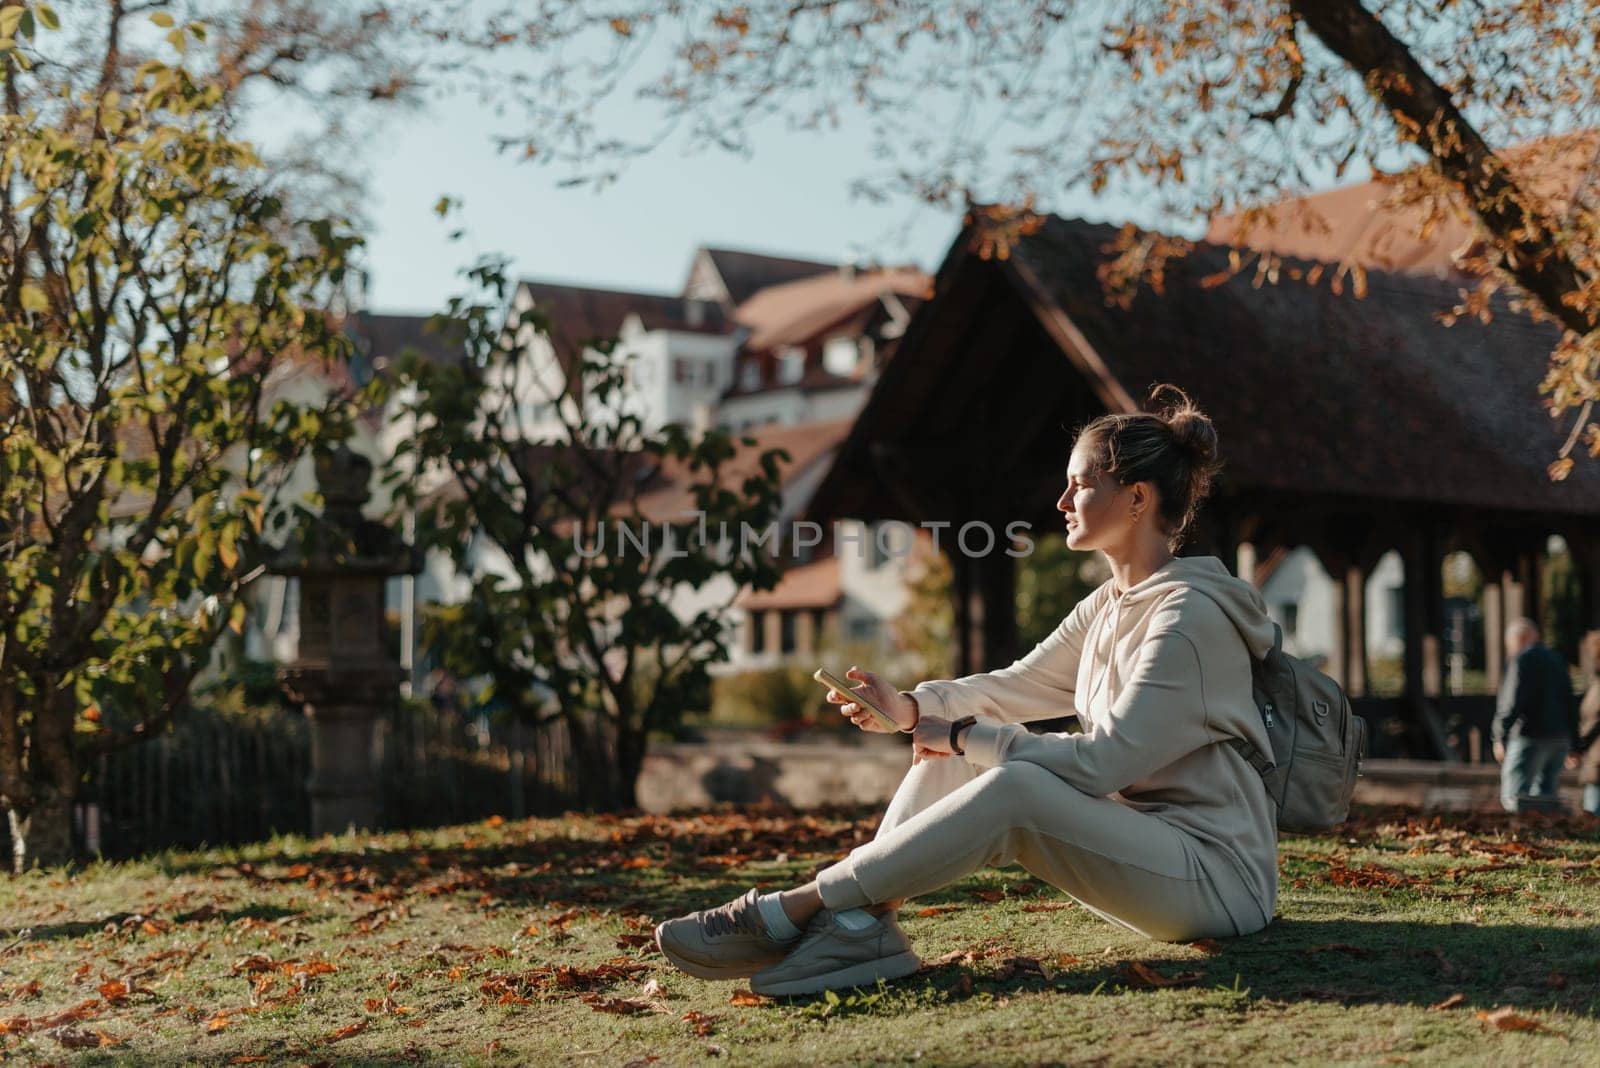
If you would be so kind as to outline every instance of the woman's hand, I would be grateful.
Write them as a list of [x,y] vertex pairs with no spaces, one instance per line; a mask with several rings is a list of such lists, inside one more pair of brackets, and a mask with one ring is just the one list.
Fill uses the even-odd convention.
[[913,732],[913,765],[919,763],[923,760],[948,758],[954,755],[950,745],[950,727],[952,721],[935,715],[923,715],[919,719]]
[[831,688],[827,691],[827,701],[840,706],[839,711],[864,731],[890,733],[890,729],[881,725],[871,712],[853,700],[851,694],[858,692],[865,694],[893,718],[899,730],[910,730],[918,721],[918,710],[915,700],[898,692],[878,675],[853,665],[845,674],[846,679],[863,682],[861,686],[852,687],[850,694],[842,694]]

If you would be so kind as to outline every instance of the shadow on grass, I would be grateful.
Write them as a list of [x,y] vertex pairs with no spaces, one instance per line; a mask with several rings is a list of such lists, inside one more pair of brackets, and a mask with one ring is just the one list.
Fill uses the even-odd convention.
[[[1451,1006],[1466,1010],[1512,1005],[1522,1009],[1557,1009],[1592,1018],[1600,1015],[1600,936],[1592,929],[1505,925],[1442,924],[1368,919],[1315,920],[1283,918],[1256,935],[1222,941],[1207,956],[1176,959],[1160,955],[1169,947],[1151,941],[1152,956],[1140,962],[1179,989],[1209,990],[1249,1001],[1373,1004],[1430,1008],[1461,995]],[[1033,991],[1077,995],[1147,988],[1148,980],[1133,973],[1130,960],[1074,963],[1050,975],[994,958],[930,968],[889,987],[916,991],[930,985],[950,1001],[980,993],[1005,994]],[[802,1004],[820,999],[790,999]]]
[[226,925],[246,918],[266,922],[278,921],[292,915],[303,915],[304,910],[282,908],[274,905],[258,904],[231,910],[204,908],[164,917],[143,913],[118,912],[87,921],[73,921],[13,929],[0,929],[0,940],[26,937],[24,941],[28,943],[77,938],[106,931],[107,927],[124,929],[154,919],[186,923],[220,921]]
[[234,871],[256,888],[323,886],[354,893],[401,899],[410,894],[487,896],[507,906],[586,906],[604,910],[668,915],[716,904],[751,885],[747,875],[729,873],[752,863],[775,862],[803,873],[828,864],[871,837],[877,810],[852,806],[801,812],[780,808],[744,808],[681,816],[590,816],[584,820],[604,832],[604,837],[567,837],[537,823],[504,825],[503,830],[471,825],[464,843],[427,845],[396,840],[394,835],[373,838],[360,850],[341,849],[325,841],[266,851],[237,850],[229,854],[241,859],[220,862],[199,854],[166,854],[152,859],[157,870],[168,877]]

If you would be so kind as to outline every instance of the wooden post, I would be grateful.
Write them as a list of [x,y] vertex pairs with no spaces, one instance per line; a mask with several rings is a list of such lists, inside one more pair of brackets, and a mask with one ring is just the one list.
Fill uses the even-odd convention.
[[979,670],[993,670],[1010,665],[1018,656],[1018,639],[1016,617],[1015,560],[1004,552],[1006,546],[1000,544],[994,552],[976,561],[980,575],[979,590],[981,657]]
[[1343,553],[1318,548],[1318,555],[1323,567],[1333,579],[1334,609],[1333,625],[1331,629],[1332,645],[1327,663],[1324,667],[1325,672],[1348,691],[1348,682],[1351,608],[1349,583],[1341,578],[1347,570],[1347,558]]
[[953,574],[954,615],[955,669],[958,678],[977,672],[971,639],[973,619],[973,561],[953,547],[950,552]]
[[1505,588],[1498,579],[1491,578],[1485,585],[1482,599],[1485,655],[1486,685],[1493,692],[1498,692],[1503,675],[1504,665],[1504,650],[1503,633],[1506,621],[1505,606]]
[[1343,684],[1348,695],[1363,696],[1367,692],[1368,662],[1366,631],[1366,600],[1365,595],[1366,569],[1360,560],[1351,562],[1345,569],[1342,601],[1345,613],[1345,624],[1343,628],[1345,672]]

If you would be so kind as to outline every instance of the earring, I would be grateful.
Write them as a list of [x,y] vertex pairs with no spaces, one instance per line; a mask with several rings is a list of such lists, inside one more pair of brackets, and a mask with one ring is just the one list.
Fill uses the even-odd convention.
[[1132,510],[1130,513],[1131,521],[1136,524],[1138,523],[1141,517],[1142,513],[1136,510]]

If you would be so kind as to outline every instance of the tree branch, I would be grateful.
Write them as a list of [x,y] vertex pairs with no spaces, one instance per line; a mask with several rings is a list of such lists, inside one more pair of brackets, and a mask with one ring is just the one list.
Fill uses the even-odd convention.
[[1457,188],[1502,249],[1501,267],[1560,323],[1577,335],[1587,335],[1597,327],[1596,309],[1566,299],[1582,291],[1587,280],[1568,252],[1554,239],[1560,229],[1517,184],[1506,165],[1462,115],[1451,96],[1429,76],[1408,48],[1357,0],[1290,0],[1290,10],[1330,49],[1364,77],[1371,90],[1394,115],[1402,138],[1427,148],[1437,171]]

